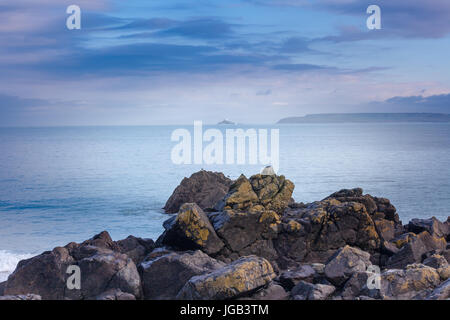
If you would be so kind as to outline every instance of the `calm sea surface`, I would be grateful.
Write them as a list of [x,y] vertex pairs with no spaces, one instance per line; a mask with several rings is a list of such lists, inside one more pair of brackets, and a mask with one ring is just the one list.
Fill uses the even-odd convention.
[[[170,140],[172,131],[180,127],[164,126],[142,127],[80,127],[58,128],[0,128],[0,278],[15,267],[16,259],[74,241],[82,241],[103,230],[108,230],[115,241],[131,234],[156,239],[162,230],[161,224],[168,217],[160,209],[183,177],[201,169],[220,171],[234,179],[243,173],[249,176],[260,171],[261,165],[176,165],[171,163],[171,151],[175,143]],[[441,123],[415,124],[392,123],[388,124],[315,124],[268,126],[250,126],[255,128],[278,128],[280,132],[280,171],[295,183],[294,197],[297,201],[308,202],[319,200],[342,188],[362,187],[366,193],[391,199],[404,223],[413,218],[435,216],[444,221],[450,213],[450,124]],[[186,124],[185,128],[193,132],[193,127]],[[238,126],[246,130],[249,126]]]

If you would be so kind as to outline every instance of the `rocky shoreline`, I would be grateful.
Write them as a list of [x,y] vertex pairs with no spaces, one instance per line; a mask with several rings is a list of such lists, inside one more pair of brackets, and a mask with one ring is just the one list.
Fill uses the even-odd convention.
[[[233,182],[221,173],[201,171],[183,180],[166,203],[165,210],[169,213],[177,213],[164,222],[164,232],[156,241],[130,236],[124,240],[114,241],[105,231],[82,243],[70,243],[29,259],[20,261],[6,282],[0,283],[0,300],[69,299],[130,300],[141,299],[173,299],[196,300],[229,299],[262,300],[333,300],[412,299],[445,300],[450,298],[450,216],[444,223],[435,218],[414,219],[403,226],[394,207],[388,199],[363,194],[363,189],[341,190],[320,201],[307,204],[295,202],[292,198],[294,183],[282,176],[257,174],[249,178],[242,175]],[[68,266],[77,266],[81,273],[81,289],[67,289]]]

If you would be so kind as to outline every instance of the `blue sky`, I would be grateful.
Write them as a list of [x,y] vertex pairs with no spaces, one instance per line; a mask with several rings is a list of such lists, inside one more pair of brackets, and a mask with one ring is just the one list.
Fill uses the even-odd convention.
[[[78,0],[2,1],[0,10],[0,126],[189,124],[196,120],[214,123],[226,118],[245,123],[272,123],[283,117],[326,112],[437,112],[450,113],[450,2],[446,0],[239,0],[156,0],[148,1]],[[380,5],[382,12],[382,30],[366,29],[366,8],[372,4]],[[66,9],[71,3],[81,7],[81,30],[67,30],[65,23],[67,16]]]

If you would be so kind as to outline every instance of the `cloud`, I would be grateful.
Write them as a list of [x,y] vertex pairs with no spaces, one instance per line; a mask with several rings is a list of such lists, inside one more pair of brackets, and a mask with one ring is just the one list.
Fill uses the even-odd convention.
[[[450,34],[450,1],[446,0],[378,0],[374,2],[373,0],[318,0],[314,1],[300,0],[243,0],[247,2],[262,6],[290,6],[326,11],[340,15],[357,16],[363,19],[367,17],[366,11],[369,6],[375,4],[380,6],[382,14],[382,26],[385,35],[409,38],[442,38]],[[370,37],[367,32],[357,37],[354,35],[346,41],[352,41],[362,40]]]
[[325,66],[309,64],[278,64],[273,67],[273,69],[277,70],[288,71],[299,71],[299,72],[303,71],[307,71],[328,70],[336,70],[336,68]]

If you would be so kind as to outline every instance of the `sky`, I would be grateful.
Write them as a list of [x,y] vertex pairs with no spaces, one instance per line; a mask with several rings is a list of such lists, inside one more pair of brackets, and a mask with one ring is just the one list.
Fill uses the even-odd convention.
[[[284,117],[318,113],[365,112],[425,112],[450,113],[450,0],[151,0],[40,0],[1,0],[0,5],[0,126],[133,125],[188,124],[196,120],[215,123],[225,118],[242,123],[273,123]],[[68,5],[78,5],[81,10],[81,30],[69,30],[66,26]],[[366,25],[368,6],[374,4],[381,8],[381,30],[369,30]]]

